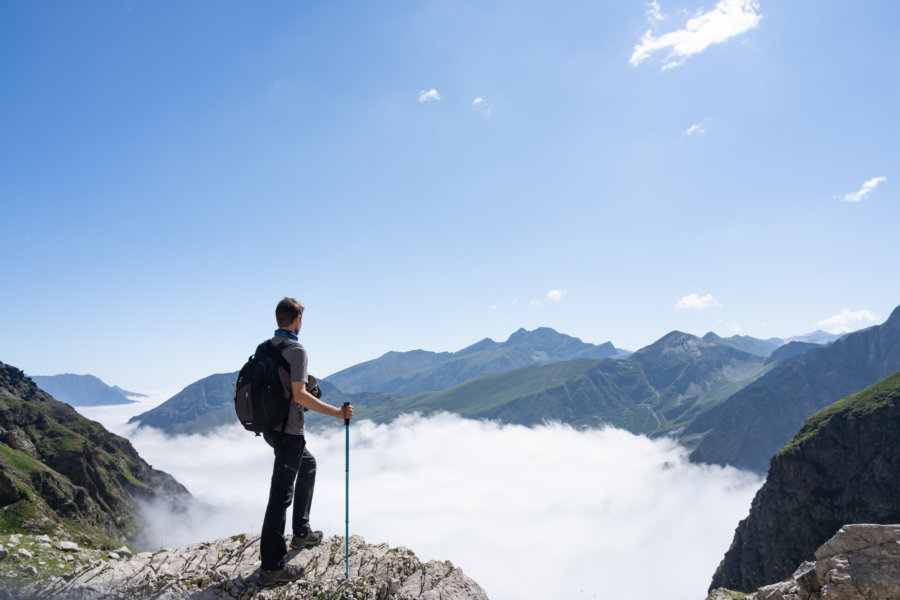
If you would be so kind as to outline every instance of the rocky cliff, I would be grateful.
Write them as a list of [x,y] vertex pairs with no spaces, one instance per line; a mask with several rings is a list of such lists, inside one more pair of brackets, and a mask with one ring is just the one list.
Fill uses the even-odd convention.
[[746,591],[789,577],[796,566],[812,557],[815,549],[826,541],[845,523],[900,523],[900,376],[898,372],[875,385],[824,409],[808,419],[793,440],[774,457],[768,478],[753,500],[749,516],[739,523],[731,546],[713,578],[711,588],[722,587]]
[[290,584],[265,588],[259,586],[259,537],[243,534],[219,540],[122,558],[105,556],[74,570],[71,574],[50,580],[43,580],[6,592],[16,600],[118,600],[126,598],[130,600],[201,600],[251,598],[263,600],[290,599],[294,600],[351,598],[362,600],[488,600],[484,590],[449,561],[431,561],[423,563],[407,548],[390,548],[387,544],[369,545],[359,536],[351,536],[349,554],[349,577],[346,576],[344,538],[334,537],[313,548],[289,552],[288,561],[304,568],[304,577]]
[[853,524],[844,526],[833,537],[815,551],[815,560],[806,561],[797,568],[789,580],[764,586],[748,597],[720,588],[710,593],[707,600],[732,600],[737,597],[746,600],[900,600],[900,525]]
[[70,536],[85,544],[115,547],[137,535],[142,525],[137,506],[139,500],[158,500],[177,508],[190,497],[186,489],[166,473],[154,469],[143,461],[127,440],[110,433],[99,424],[82,417],[71,406],[57,401],[40,389],[18,369],[0,362],[0,533],[31,532]]

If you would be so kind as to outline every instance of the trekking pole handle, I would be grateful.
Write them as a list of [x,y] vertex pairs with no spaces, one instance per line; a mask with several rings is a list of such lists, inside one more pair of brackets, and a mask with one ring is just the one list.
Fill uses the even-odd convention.
[[[350,422],[350,418],[345,418],[344,421],[345,426],[349,426]],[[347,401],[343,403],[343,406],[349,406],[351,403],[348,401]]]

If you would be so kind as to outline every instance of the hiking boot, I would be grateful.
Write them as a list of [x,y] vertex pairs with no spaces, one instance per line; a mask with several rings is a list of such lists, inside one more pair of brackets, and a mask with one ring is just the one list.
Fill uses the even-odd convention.
[[290,544],[290,549],[295,550],[300,550],[318,545],[323,541],[323,531],[313,531],[304,536],[293,535]]
[[275,570],[265,570],[261,569],[258,582],[260,586],[268,586],[287,583],[294,581],[302,577],[304,572],[302,566],[296,565],[286,564],[283,568]]

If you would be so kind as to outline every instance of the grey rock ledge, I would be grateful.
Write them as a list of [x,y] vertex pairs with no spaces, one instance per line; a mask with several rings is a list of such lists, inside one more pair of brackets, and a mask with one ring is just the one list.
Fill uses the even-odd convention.
[[430,561],[424,564],[410,551],[404,548],[390,548],[387,544],[369,545],[358,535],[350,538],[349,578],[345,577],[345,551],[343,537],[331,537],[315,548],[288,552],[288,562],[304,567],[304,577],[294,583],[270,587],[259,587],[259,536],[242,534],[206,543],[191,544],[182,548],[140,553],[126,560],[93,562],[74,571],[71,575],[52,581],[39,581],[17,592],[17,600],[39,598],[49,600],[214,600],[256,599],[267,600],[330,598],[351,598],[361,600],[488,600],[484,590],[449,561]]

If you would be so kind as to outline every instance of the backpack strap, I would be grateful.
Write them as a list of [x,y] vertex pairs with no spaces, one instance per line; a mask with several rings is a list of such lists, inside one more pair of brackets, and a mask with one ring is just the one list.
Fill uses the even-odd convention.
[[275,352],[276,359],[280,367],[282,367],[290,374],[291,369],[288,361],[283,355],[283,350],[290,344],[288,343],[276,345],[271,339],[266,341],[266,343],[271,351]]
[[[266,341],[269,350],[275,355],[277,363],[285,369],[289,375],[291,371],[290,364],[284,356],[283,351],[291,342],[276,345],[271,339]],[[280,430],[281,433],[284,433],[290,414],[290,409],[285,414]],[[293,403],[292,393],[292,389],[288,388],[290,398],[289,402]]]

